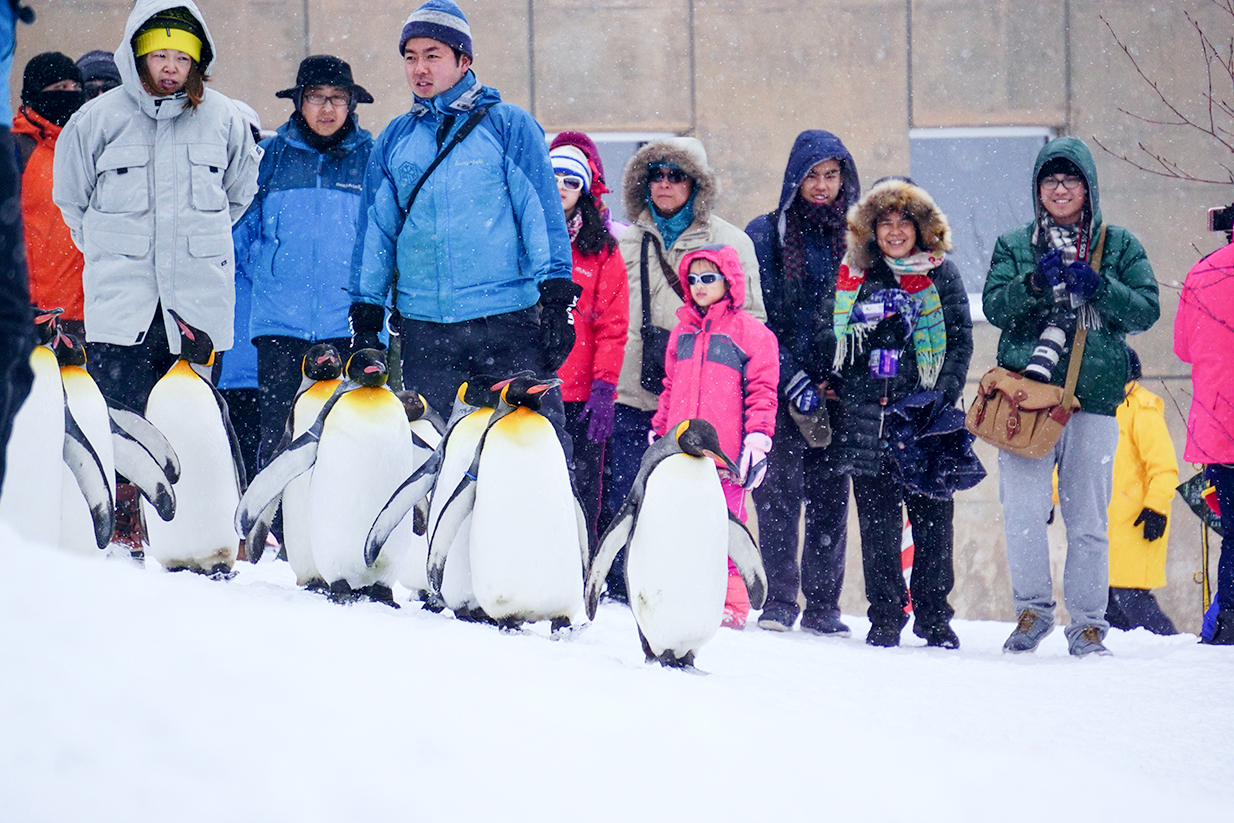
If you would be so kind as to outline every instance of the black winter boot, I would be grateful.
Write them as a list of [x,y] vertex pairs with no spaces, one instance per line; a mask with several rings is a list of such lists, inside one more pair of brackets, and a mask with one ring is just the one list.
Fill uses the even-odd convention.
[[1205,643],[1212,645],[1234,645],[1234,609],[1224,609],[1217,614],[1216,622],[1212,636]]

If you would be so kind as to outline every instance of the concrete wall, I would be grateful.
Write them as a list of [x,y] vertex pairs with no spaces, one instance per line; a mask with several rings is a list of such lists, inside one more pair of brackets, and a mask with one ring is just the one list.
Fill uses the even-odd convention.
[[[1148,387],[1165,396],[1179,454],[1188,395],[1187,369],[1172,357],[1170,342],[1178,285],[1194,260],[1220,244],[1204,231],[1204,209],[1231,200],[1230,187],[1181,183],[1145,174],[1095,148],[1094,137],[1117,151],[1132,152],[1142,140],[1188,165],[1213,174],[1229,154],[1183,130],[1147,124],[1119,112],[1120,108],[1160,119],[1163,111],[1113,42],[1103,15],[1165,91],[1199,115],[1205,83],[1194,32],[1182,13],[1189,11],[1219,37],[1227,36],[1230,20],[1204,0],[1147,5],[1094,0],[834,0],[828,3],[796,0],[463,0],[473,29],[478,77],[536,115],[548,132],[574,127],[592,131],[692,133],[702,139],[725,187],[718,214],[740,225],[774,205],[791,141],[804,128],[826,128],[842,136],[857,160],[864,181],[909,170],[909,129],[952,126],[1036,125],[1085,138],[1096,152],[1106,219],[1130,227],[1142,239],[1162,283],[1163,320],[1134,343],[1143,356]],[[272,129],[290,112],[272,93],[293,83],[297,63],[306,54],[328,52],[344,57],[378,102],[361,110],[364,125],[375,131],[409,106],[410,96],[396,51],[398,31],[414,3],[393,5],[354,0],[203,0],[201,5],[220,48],[213,86],[254,106]],[[955,606],[962,617],[1011,617],[993,454],[981,452],[993,476],[960,498],[957,515]],[[53,48],[77,56],[91,48],[116,48],[129,6],[124,0],[33,1],[39,21],[20,30],[13,89],[16,101],[22,65],[35,53]],[[1198,626],[1198,587],[1190,580],[1200,561],[1197,522],[1178,504],[1175,508],[1165,609],[1186,629]],[[848,611],[864,610],[855,522],[844,604]],[[992,362],[996,330],[979,327],[973,379]]]

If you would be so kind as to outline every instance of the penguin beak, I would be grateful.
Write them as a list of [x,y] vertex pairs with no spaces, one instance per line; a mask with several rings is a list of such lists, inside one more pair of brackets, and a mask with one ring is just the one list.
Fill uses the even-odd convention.
[[541,394],[555,387],[562,385],[563,381],[558,378],[553,378],[532,386],[527,391],[532,394]]
[[710,449],[704,449],[703,453],[710,457],[719,465],[728,469],[735,476],[739,475],[739,469],[728,457],[721,452],[714,451]]

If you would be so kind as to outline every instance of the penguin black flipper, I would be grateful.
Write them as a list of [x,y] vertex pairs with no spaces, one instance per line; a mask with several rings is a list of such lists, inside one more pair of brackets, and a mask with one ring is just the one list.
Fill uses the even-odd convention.
[[463,524],[472,515],[476,497],[475,462],[472,469],[465,475],[447,501],[438,519],[436,527],[429,541],[429,552],[427,574],[430,585],[434,593],[440,596],[444,570],[448,552]]
[[174,484],[178,482],[181,472],[179,459],[174,450],[161,432],[141,414],[110,398],[105,398],[107,405],[113,433],[122,432],[143,447],[159,465],[170,483]]
[[765,602],[767,591],[767,580],[761,554],[748,528],[729,510],[729,537],[728,554],[741,575],[746,587],[752,609],[761,609]]
[[248,487],[247,473],[243,455],[238,437],[232,424],[228,405],[221,394],[210,381],[206,380],[212,392],[219,407],[222,420],[229,442],[238,490],[242,495]]
[[176,501],[173,487],[163,465],[137,440],[126,430],[118,426],[113,418],[111,425],[115,472],[128,478],[155,509],[162,520],[169,521],[174,517]]
[[365,548],[365,563],[370,567],[375,563],[390,535],[417,503],[424,499],[431,490],[441,463],[440,454],[435,450],[430,458],[399,486],[377,516],[366,539]]
[[274,518],[281,503],[281,493],[262,511],[250,531],[245,535],[245,556],[251,564],[255,564],[259,562],[265,551],[267,538]]
[[626,505],[612,522],[605,533],[587,572],[585,590],[585,602],[588,619],[594,620],[598,605],[608,573],[618,553],[629,544],[636,518],[636,507]]
[[316,459],[319,442],[320,430],[315,424],[314,428],[297,438],[290,447],[280,454],[256,475],[243,494],[237,508],[235,523],[237,529],[246,539],[270,507],[278,503],[286,486],[290,481],[312,468]]
[[96,543],[99,549],[106,549],[114,530],[114,501],[108,476],[95,450],[76,422],[66,404],[65,409],[65,434],[63,450],[63,459],[72,472],[90,510],[95,533]]

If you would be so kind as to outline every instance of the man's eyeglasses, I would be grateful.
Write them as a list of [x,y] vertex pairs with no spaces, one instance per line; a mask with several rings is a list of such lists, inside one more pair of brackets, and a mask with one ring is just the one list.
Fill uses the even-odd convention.
[[702,273],[690,273],[687,275],[688,285],[693,286],[700,284],[710,285],[720,280],[723,274],[716,272],[706,272]]
[[304,93],[303,100],[312,105],[318,106],[329,105],[336,108],[343,108],[348,107],[350,100],[349,95],[334,95],[328,96],[318,93]]
[[559,173],[555,173],[556,183],[561,187],[569,191],[577,191],[582,190],[584,186],[584,182],[581,178],[574,175]]
[[1043,178],[1040,183],[1040,187],[1045,190],[1055,190],[1060,186],[1068,190],[1074,190],[1083,184],[1083,178],[1075,176],[1052,176],[1054,177]]
[[669,182],[675,184],[680,184],[685,182],[690,179],[689,175],[680,169],[664,167],[657,167],[650,170],[648,180],[651,183],[658,182],[665,179]]

